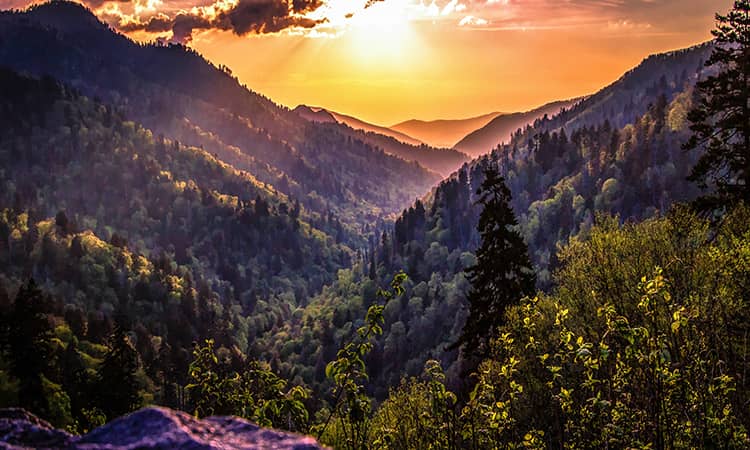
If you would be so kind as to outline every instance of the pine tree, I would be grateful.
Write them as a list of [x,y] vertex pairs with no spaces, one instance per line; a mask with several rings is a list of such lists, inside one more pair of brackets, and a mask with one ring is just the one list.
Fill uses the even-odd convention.
[[705,65],[718,71],[697,84],[697,102],[688,117],[693,135],[684,146],[685,150],[701,149],[705,150],[688,179],[696,182],[704,189],[711,187],[716,192],[699,199],[697,206],[704,210],[724,209],[740,200],[750,202],[750,0],[736,0],[732,10],[726,15],[716,14],[717,28],[712,32],[715,37],[715,49]]
[[74,337],[69,343],[61,358],[61,383],[63,390],[69,395],[70,401],[71,411],[74,417],[78,422],[80,431],[91,429],[91,425],[88,421],[84,410],[90,407],[90,382],[83,359],[80,354],[78,348],[78,340]]
[[534,295],[536,279],[528,254],[528,249],[522,237],[516,229],[517,223],[510,204],[511,194],[495,166],[490,166],[484,169],[485,180],[477,191],[478,201],[483,207],[478,226],[482,242],[476,253],[477,263],[466,271],[472,286],[467,298],[469,305],[469,314],[460,338],[452,348],[462,346],[467,356],[480,358],[488,354],[490,340],[495,336],[498,326],[503,324],[505,310],[525,296]]
[[10,365],[10,373],[19,380],[19,388],[18,399],[21,406],[35,413],[46,417],[48,406],[44,386],[44,375],[49,372],[50,366],[52,328],[46,314],[47,310],[47,299],[31,278],[26,285],[21,286],[11,310],[7,318],[7,333],[5,341],[6,348]]
[[122,320],[118,320],[110,337],[107,351],[98,370],[98,383],[99,407],[106,415],[109,420],[113,419],[137,409],[140,405],[139,386],[137,375],[139,367],[139,356],[126,333]]

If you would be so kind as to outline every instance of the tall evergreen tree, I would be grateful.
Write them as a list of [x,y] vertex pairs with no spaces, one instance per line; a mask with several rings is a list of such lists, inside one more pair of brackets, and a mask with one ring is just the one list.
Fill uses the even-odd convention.
[[706,210],[722,209],[740,200],[750,202],[750,0],[736,0],[732,10],[726,15],[716,14],[717,26],[714,32],[716,47],[705,65],[717,71],[697,84],[697,101],[688,117],[693,135],[684,145],[685,150],[706,149],[689,178],[703,188],[713,188],[715,192],[700,199],[697,203],[700,208]]
[[467,356],[479,358],[488,354],[490,340],[495,336],[498,325],[502,325],[506,308],[516,303],[525,296],[533,295],[535,291],[536,277],[528,255],[528,248],[517,229],[517,222],[511,207],[511,194],[496,167],[490,165],[484,169],[485,180],[477,191],[479,198],[477,202],[483,206],[478,225],[478,229],[482,242],[476,253],[477,263],[466,271],[472,286],[467,298],[469,305],[469,314],[460,338],[453,347],[462,346]]
[[85,414],[84,410],[90,407],[91,397],[90,386],[91,386],[89,377],[87,373],[84,361],[78,349],[78,340],[74,337],[68,344],[64,352],[61,356],[61,373],[62,377],[61,382],[62,387],[69,397],[70,401],[71,412],[78,423],[80,431],[90,430],[92,426]]
[[98,370],[98,391],[99,407],[110,420],[137,409],[140,405],[139,386],[137,378],[137,372],[139,368],[139,357],[127,334],[122,320],[117,320],[112,334],[109,339],[108,350]]
[[47,316],[47,299],[31,278],[27,284],[21,286],[9,314],[6,318],[6,333],[5,344],[9,362],[11,374],[19,380],[18,402],[25,408],[46,418],[48,411],[48,406],[44,388],[44,375],[49,372],[50,366],[52,328]]

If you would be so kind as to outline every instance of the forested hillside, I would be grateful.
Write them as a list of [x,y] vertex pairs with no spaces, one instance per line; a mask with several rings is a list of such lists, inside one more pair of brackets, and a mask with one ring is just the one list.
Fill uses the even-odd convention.
[[524,128],[528,125],[546,116],[550,117],[558,114],[563,109],[569,109],[582,99],[573,99],[573,100],[553,102],[530,111],[505,114],[501,114],[482,127],[469,133],[454,145],[455,148],[476,158],[482,156],[501,144],[510,142],[514,132],[520,128]]
[[63,1],[0,15],[0,407],[20,405],[59,427],[80,434],[147,404],[165,405],[198,416],[237,415],[262,425],[313,435],[323,443],[340,449],[749,448],[750,386],[748,367],[750,244],[750,96],[745,83],[750,73],[750,1],[739,0],[730,16],[718,16],[717,41],[648,58],[616,82],[555,115],[544,115],[480,158],[470,161],[435,186],[441,172],[465,160],[460,152],[408,145],[387,136],[338,124],[328,112],[290,111],[240,85],[227,68],[216,68],[186,46],[140,45],[112,31],[82,6]]
[[[116,317],[137,334],[135,344],[143,360],[142,387],[149,394],[155,385],[168,386],[185,378],[192,343],[207,338],[244,353],[257,336],[281,323],[291,323],[309,298],[330,282],[338,269],[349,266],[353,253],[332,236],[310,226],[307,213],[296,203],[203,151],[152,135],[150,131],[126,120],[111,107],[84,97],[48,78],[35,81],[2,68],[0,75],[0,119],[5,125],[0,141],[0,183],[2,296],[10,299],[31,276],[49,297],[58,321],[55,333],[67,345],[75,338],[82,342],[86,358],[100,358]],[[167,388],[155,402],[170,402],[171,390]],[[341,224],[327,223],[334,231]]]
[[380,126],[365,122],[355,117],[350,116],[333,111],[327,111],[338,121],[344,123],[355,129],[360,129],[392,137],[402,142],[418,146],[424,143],[417,139],[386,127]]
[[[447,345],[456,341],[466,318],[466,294],[470,286],[464,271],[476,263],[474,251],[479,244],[477,224],[482,207],[476,204],[478,187],[482,184],[485,168],[497,165],[512,194],[512,205],[535,266],[539,288],[547,289],[554,284],[553,271],[559,266],[558,249],[573,239],[586,237],[599,213],[617,215],[621,221],[637,221],[660,215],[674,203],[693,200],[700,190],[685,179],[700,154],[680,149],[689,136],[687,115],[692,103],[693,87],[700,74],[688,71],[700,68],[713,46],[703,45],[683,51],[650,57],[616,83],[561,114],[536,121],[533,125],[514,133],[512,142],[464,166],[423,200],[418,201],[371,241],[367,258],[340,274],[335,285],[326,288],[306,309],[311,321],[320,323],[311,340],[306,331],[294,325],[285,325],[276,342],[284,343],[284,359],[300,365],[314,366],[316,360],[308,356],[319,346],[330,356],[348,329],[355,326],[373,300],[376,286],[383,286],[398,269],[410,274],[402,301],[387,305],[384,338],[377,343],[370,357],[374,366],[372,393],[382,398],[403,373],[418,376],[426,359],[438,359],[447,372],[449,384],[458,382],[461,362],[457,351],[446,351]],[[592,124],[592,112],[610,111]]]
[[373,221],[381,215],[398,210],[421,195],[439,180],[439,176],[415,164],[389,155],[360,139],[353,138],[345,128],[312,124],[290,111],[240,85],[227,68],[217,68],[192,50],[182,46],[140,45],[112,31],[82,6],[68,2],[52,2],[21,12],[0,12],[0,64],[37,75],[48,75],[73,86],[92,98],[98,97],[129,117],[153,130],[189,145],[202,147],[222,160],[291,196],[322,217],[331,213],[358,233],[360,223]]

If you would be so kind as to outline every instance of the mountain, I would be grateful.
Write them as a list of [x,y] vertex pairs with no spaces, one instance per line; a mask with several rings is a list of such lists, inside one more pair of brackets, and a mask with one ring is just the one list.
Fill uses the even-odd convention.
[[0,64],[34,75],[49,75],[70,85],[90,97],[100,99],[154,132],[206,150],[238,169],[250,173],[261,182],[300,201],[303,206],[318,214],[317,222],[332,214],[351,231],[348,236],[358,236],[357,230],[381,216],[397,211],[439,181],[440,176],[416,164],[388,154],[362,140],[353,139],[350,132],[339,127],[310,122],[241,85],[227,69],[215,67],[194,51],[178,45],[138,44],[112,31],[89,11],[76,3],[58,1],[37,6],[21,12],[0,13]]
[[[139,367],[137,383],[146,401],[187,410],[181,389],[185,384],[194,344],[210,339],[239,365],[249,365],[248,356],[273,362],[279,370],[291,370],[282,359],[258,346],[264,336],[282,324],[296,322],[310,299],[335,280],[339,272],[351,266],[358,254],[343,243],[346,234],[341,222],[332,215],[321,217],[292,199],[202,149],[160,136],[127,118],[115,108],[48,77],[34,78],[0,67],[0,167],[0,328],[4,334],[10,325],[9,310],[31,291],[35,312],[21,314],[31,320],[41,314],[54,344],[49,345],[50,358],[38,363],[49,395],[67,403],[47,415],[60,428],[88,429],[122,413],[110,411],[96,372],[107,356],[113,330],[127,330]],[[52,365],[64,360],[78,368],[76,391]],[[18,390],[4,381],[0,384],[4,393]],[[97,407],[96,417],[85,413]]]
[[[451,248],[471,249],[478,239],[474,232],[478,213],[473,205],[473,193],[482,180],[482,167],[492,163],[499,166],[513,195],[513,204],[538,268],[543,272],[555,264],[553,256],[557,245],[585,230],[598,211],[620,214],[621,219],[643,219],[665,210],[674,202],[688,200],[697,194],[697,188],[686,181],[685,177],[698,155],[682,152],[681,145],[688,133],[686,115],[691,106],[693,87],[697,79],[705,73],[704,63],[714,48],[711,42],[685,49],[650,56],[609,86],[552,116],[546,116],[513,133],[508,143],[477,159],[440,184],[425,201],[424,209],[434,214],[442,209],[459,211],[460,217],[443,217],[441,221],[450,233],[437,240]],[[426,226],[432,235],[437,231]]]
[[[353,139],[357,139],[374,147],[382,149],[387,153],[398,157],[404,160],[417,162],[421,166],[445,177],[451,174],[463,164],[469,161],[469,156],[456,150],[448,148],[434,148],[422,143],[414,144],[401,140],[397,136],[402,135],[381,127],[367,124],[357,119],[328,111],[322,108],[317,108],[302,105],[295,107],[294,112],[309,121],[330,126],[339,125],[335,127]],[[419,142],[406,136],[408,141]],[[343,121],[342,117],[349,117]]]
[[341,115],[319,108],[314,108],[301,105],[293,110],[307,120],[335,128],[354,139],[362,141],[372,146],[383,150],[387,153],[407,161],[413,161],[443,177],[450,175],[463,164],[470,160],[470,156],[453,149],[434,148],[422,143],[415,145],[395,138],[399,133],[390,132],[386,134],[376,131],[368,131],[379,127],[371,126],[364,128],[355,126],[365,123],[354,119],[344,121],[340,120]]
[[[573,239],[584,239],[599,214],[614,214],[622,221],[637,221],[666,213],[673,203],[693,200],[700,190],[685,179],[699,155],[682,151],[681,145],[688,137],[686,113],[691,107],[693,85],[704,71],[702,64],[713,49],[710,43],[679,51],[649,57],[618,81],[556,115],[540,119],[513,134],[510,142],[467,164],[402,213],[392,226],[382,227],[370,242],[369,258],[359,260],[352,269],[341,272],[333,285],[325,288],[306,309],[304,321],[322,324],[312,340],[294,325],[285,326],[278,334],[287,340],[277,351],[299,344],[299,351],[286,356],[293,364],[313,367],[317,361],[306,356],[319,347],[325,356],[335,355],[334,331],[322,325],[331,323],[334,330],[351,327],[375,299],[376,286],[383,285],[400,269],[410,276],[403,299],[386,305],[384,335],[370,356],[372,392],[377,397],[385,397],[389,388],[405,374],[418,376],[427,360],[438,359],[454,387],[461,384],[459,353],[445,349],[459,338],[467,313],[466,294],[470,286],[463,271],[476,263],[474,251],[481,240],[476,230],[481,207],[476,194],[485,166],[497,165],[512,194],[512,205],[537,270],[540,288],[548,290],[553,283],[553,274],[559,265],[558,249]],[[266,336],[269,345],[281,345],[279,340]]]
[[465,119],[446,119],[427,121],[414,119],[399,123],[389,127],[392,130],[406,134],[435,147],[451,147],[458,141],[469,133],[482,127],[496,117],[504,113],[494,112],[479,116]]
[[405,134],[393,130],[389,128],[372,124],[351,116],[332,111],[322,108],[303,105],[299,105],[294,111],[302,114],[309,120],[315,120],[325,122],[330,122],[329,117],[337,122],[345,124],[356,130],[362,130],[366,132],[371,132],[391,137],[402,142],[416,146],[424,144],[423,142]]
[[315,108],[309,107],[305,105],[299,105],[292,111],[299,115],[306,120],[313,122],[326,123],[338,123],[338,120],[331,113],[324,109],[320,108]]
[[453,147],[474,157],[478,157],[489,152],[499,144],[509,142],[513,132],[530,124],[543,117],[556,115],[561,109],[568,108],[577,103],[580,99],[561,101],[550,103],[530,111],[500,115],[491,120],[488,124],[470,133],[459,141]]
[[[22,276],[27,272],[52,286],[66,281],[74,294],[79,288],[78,303],[91,311],[110,308],[138,308],[163,295],[173,295],[177,305],[192,285],[204,285],[204,298],[244,303],[245,313],[258,298],[287,294],[300,303],[327,284],[338,269],[348,266],[353,252],[341,243],[341,224],[332,218],[319,228],[311,226],[314,216],[292,200],[201,149],[160,137],[136,123],[129,121],[111,107],[85,96],[48,78],[37,80],[0,68],[0,117],[5,129],[0,140],[1,184],[0,206],[4,249],[0,269],[7,276]],[[112,276],[119,272],[113,292],[99,293],[97,282],[75,271],[90,264],[112,265]],[[113,260],[105,263],[82,257],[100,251],[107,253],[129,252],[130,263]],[[153,287],[135,293],[131,290],[138,281],[137,271],[154,276]],[[189,283],[162,291],[157,280],[161,272],[175,276],[175,283]],[[68,260],[68,250],[53,250],[55,246],[68,246],[78,238],[78,257]],[[141,307],[140,321],[148,324],[150,305]],[[32,245],[37,241],[46,250],[35,254]],[[184,332],[200,329],[201,324],[191,323]],[[19,245],[24,235],[32,246]],[[178,321],[184,314],[173,313],[173,318]],[[133,280],[124,275],[133,270]]]

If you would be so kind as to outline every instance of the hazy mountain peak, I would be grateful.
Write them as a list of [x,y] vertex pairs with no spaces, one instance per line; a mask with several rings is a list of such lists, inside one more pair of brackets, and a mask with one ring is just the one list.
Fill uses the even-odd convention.
[[456,148],[475,157],[489,152],[501,143],[509,141],[513,132],[530,124],[546,115],[550,117],[558,113],[564,108],[569,108],[582,99],[575,99],[549,103],[529,111],[509,114],[500,114],[484,126],[471,132],[455,144]]
[[485,125],[490,121],[503,113],[499,112],[493,112],[479,116],[461,119],[449,119],[427,120],[412,119],[394,125],[390,127],[391,129],[414,137],[425,143],[438,147],[452,147],[454,143],[458,141],[467,134]]
[[309,121],[325,123],[336,123],[337,121],[331,113],[326,110],[322,108],[316,108],[305,105],[299,105],[292,111],[299,115],[303,118]]

